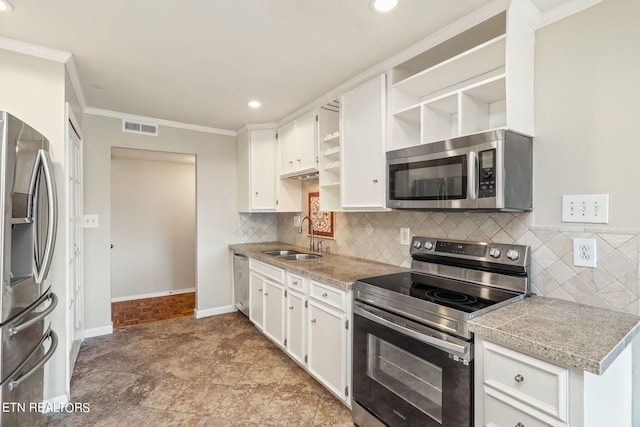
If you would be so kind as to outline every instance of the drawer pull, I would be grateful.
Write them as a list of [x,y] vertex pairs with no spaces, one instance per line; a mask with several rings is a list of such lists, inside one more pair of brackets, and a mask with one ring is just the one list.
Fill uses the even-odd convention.
[[[517,374],[514,378],[515,381],[519,383],[523,382],[524,381],[524,377],[520,374]],[[521,426],[516,426],[519,427]],[[524,427],[523,425],[522,427]]]
[[316,319],[311,319],[310,323],[311,322],[313,324],[315,324],[317,322]]
[[524,424],[523,424],[520,422],[518,422],[515,427],[525,427]]
[[297,281],[293,281],[292,283],[293,285],[297,285],[299,283]]
[[262,292],[262,289],[258,289],[258,292]]
[[289,309],[289,310],[293,310],[294,308],[294,306],[290,306]]
[[325,298],[328,297],[328,293],[323,293],[322,296],[323,297]]
[[268,296],[268,292],[267,294],[265,291],[264,296]]

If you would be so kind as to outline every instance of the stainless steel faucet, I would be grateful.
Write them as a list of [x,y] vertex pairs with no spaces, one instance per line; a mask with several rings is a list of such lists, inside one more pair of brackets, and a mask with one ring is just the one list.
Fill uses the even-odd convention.
[[301,220],[299,225],[298,234],[302,234],[303,230],[302,226],[305,219],[308,220],[310,227],[310,251],[314,253],[314,246],[315,248],[314,241],[314,234],[313,223],[310,217],[308,216],[304,216]]

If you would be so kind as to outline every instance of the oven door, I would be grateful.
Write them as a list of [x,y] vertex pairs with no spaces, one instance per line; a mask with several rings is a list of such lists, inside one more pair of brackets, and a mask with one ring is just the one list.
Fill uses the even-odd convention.
[[363,418],[357,419],[356,414],[365,412],[391,426],[471,426],[473,415],[473,368],[471,343],[448,335],[379,309],[354,301],[353,360],[353,398],[359,411],[354,410],[354,422],[363,426],[371,423]]

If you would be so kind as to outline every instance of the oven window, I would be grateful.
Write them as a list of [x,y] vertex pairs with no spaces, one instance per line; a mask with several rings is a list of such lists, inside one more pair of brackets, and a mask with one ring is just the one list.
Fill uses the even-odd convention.
[[403,164],[389,165],[390,196],[391,200],[453,200],[466,198],[467,187],[467,155],[462,155],[427,161],[413,162]]
[[442,369],[371,334],[368,334],[368,348],[367,375],[375,381],[438,422],[442,424]]

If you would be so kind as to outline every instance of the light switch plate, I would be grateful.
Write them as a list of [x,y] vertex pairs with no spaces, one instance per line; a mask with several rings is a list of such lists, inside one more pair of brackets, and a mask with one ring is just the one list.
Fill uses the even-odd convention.
[[594,194],[590,195],[562,195],[562,222],[595,223],[602,223],[607,224],[609,221],[609,194]]
[[301,216],[300,215],[296,215],[293,217],[294,221],[294,227],[299,227],[300,225],[301,220]]
[[99,216],[97,215],[83,215],[82,220],[82,227],[85,228],[98,228],[99,224]]

